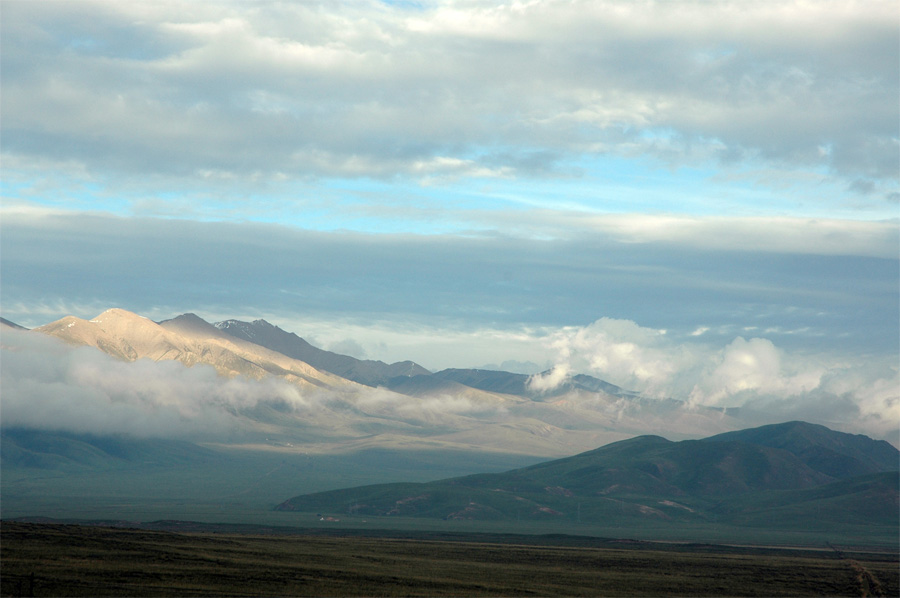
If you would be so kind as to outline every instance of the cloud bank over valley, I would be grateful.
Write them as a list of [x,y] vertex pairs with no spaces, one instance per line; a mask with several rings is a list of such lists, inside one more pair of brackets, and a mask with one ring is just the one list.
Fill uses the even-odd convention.
[[[897,442],[900,406],[896,393],[898,375],[892,364],[832,363],[787,357],[768,340],[739,338],[723,348],[679,345],[670,341],[662,331],[642,328],[629,321],[604,319],[584,328],[559,330],[551,341],[559,356],[556,367],[528,379],[528,389],[537,393],[538,400],[479,392],[466,387],[413,395],[359,385],[318,387],[268,375],[258,379],[224,376],[212,364],[198,363],[190,367],[176,360],[139,358],[132,362],[117,359],[90,346],[69,346],[38,332],[3,328],[1,372],[4,380],[3,426],[94,434],[169,437],[223,443],[299,444],[309,442],[353,443],[374,433],[376,438],[410,437],[424,440],[433,436],[451,444],[490,425],[519,429],[535,421],[553,422],[542,434],[553,436],[577,431],[582,437],[567,441],[575,448],[587,450],[592,442],[617,438],[624,434],[658,432],[661,425],[671,435],[690,437],[750,424],[802,419]],[[611,396],[553,392],[579,372],[596,375],[646,397],[639,401]],[[723,413],[707,409],[726,407],[741,418],[723,421]],[[522,450],[519,439],[494,447],[513,451]],[[534,445],[535,451],[559,451],[556,438],[549,446]],[[594,418],[593,426],[603,422],[592,434],[580,418]],[[665,400],[674,397],[683,401],[679,406]]]

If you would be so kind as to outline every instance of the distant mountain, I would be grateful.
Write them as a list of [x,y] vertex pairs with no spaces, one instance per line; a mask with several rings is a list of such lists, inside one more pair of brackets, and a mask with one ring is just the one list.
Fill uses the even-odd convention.
[[[387,484],[293,497],[276,507],[280,510],[311,511],[349,509],[360,514],[475,519],[557,518],[601,522],[609,517],[693,521],[706,521],[723,519],[765,521],[763,510],[797,514],[800,503],[816,503],[820,508],[817,516],[840,520],[842,509],[873,513],[872,524],[897,525],[898,471],[900,453],[890,445],[799,422],[719,435],[700,440],[673,442],[658,436],[642,436],[618,442],[581,454],[499,474],[481,474],[422,484]],[[843,469],[845,457],[878,470],[876,474],[865,470],[862,478]],[[835,453],[839,467],[821,458],[829,448],[852,445],[852,450]],[[787,448],[768,446],[787,436],[797,439]],[[892,461],[883,459],[892,450]]]
[[0,317],[0,325],[4,325],[15,329],[24,330],[28,329],[4,318]]
[[[361,451],[375,448],[405,450],[431,449],[505,453],[525,456],[558,457],[639,434],[663,434],[678,438],[704,436],[734,429],[740,425],[731,412],[709,409],[687,409],[681,401],[645,398],[589,376],[573,376],[547,393],[531,389],[528,375],[482,370],[447,370],[433,374],[410,361],[396,364],[360,360],[317,349],[302,339],[261,320],[251,323],[230,320],[214,325],[191,313],[157,323],[122,309],[111,309],[88,321],[70,316],[31,331],[53,336],[73,345],[89,345],[121,360],[176,360],[189,367],[201,364],[212,366],[221,376],[270,382],[273,377],[298,386],[296,394],[276,385],[253,389],[253,399],[238,410],[222,414],[255,439],[254,451],[273,446],[319,451]],[[327,369],[343,372],[355,381]],[[319,369],[299,356],[320,365]]]
[[319,369],[368,386],[385,386],[390,379],[431,374],[428,370],[411,361],[404,361],[391,364],[372,360],[362,360],[317,348],[295,334],[287,332],[260,318],[252,322],[246,322],[235,320],[227,320],[214,324],[218,329],[230,335],[262,346],[307,363]]
[[500,371],[472,369],[447,369],[433,374],[434,378],[451,381],[485,391],[508,394],[536,399],[558,397],[574,391],[600,392],[615,396],[638,396],[637,393],[624,390],[617,386],[599,379],[585,375],[576,375],[569,378],[550,391],[542,391],[532,388],[529,383],[533,376]]
[[531,375],[540,373],[548,368],[549,364],[543,366],[531,361],[505,360],[499,364],[493,363],[478,365],[475,369],[487,370],[504,371],[521,374]]

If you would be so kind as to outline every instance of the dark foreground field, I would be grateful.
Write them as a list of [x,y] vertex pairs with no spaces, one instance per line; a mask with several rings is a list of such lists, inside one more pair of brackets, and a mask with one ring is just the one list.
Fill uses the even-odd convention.
[[40,596],[265,596],[269,595],[338,596],[492,596],[563,595],[608,596],[898,596],[898,554],[722,547],[703,545],[670,545],[582,539],[581,544],[594,542],[595,546],[564,546],[567,539],[523,537],[521,544],[508,537],[494,541],[414,539],[345,535],[341,536],[174,532],[5,521],[0,524],[0,588],[3,596],[27,595]]

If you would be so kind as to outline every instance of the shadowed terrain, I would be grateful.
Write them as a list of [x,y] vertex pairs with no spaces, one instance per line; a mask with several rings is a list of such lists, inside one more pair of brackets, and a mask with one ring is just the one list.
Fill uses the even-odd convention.
[[317,535],[283,533],[279,535],[236,534],[227,530],[183,533],[47,524],[14,523],[2,522],[2,595],[129,596],[367,595],[372,596],[661,596],[890,596],[898,594],[897,555],[888,553],[855,553],[836,548],[822,551],[748,549],[702,545],[672,545],[592,539],[577,545],[565,545],[565,538],[555,538],[470,536],[390,538],[345,534]]

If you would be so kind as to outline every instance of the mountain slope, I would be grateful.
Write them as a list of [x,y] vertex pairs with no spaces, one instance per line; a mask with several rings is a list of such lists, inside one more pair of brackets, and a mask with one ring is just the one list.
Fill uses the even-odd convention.
[[866,436],[835,432],[824,426],[796,421],[719,434],[705,440],[709,442],[736,441],[785,450],[795,455],[812,468],[838,479],[878,472],[900,470],[896,449],[885,440],[877,441]]
[[70,344],[94,346],[115,357],[128,361],[146,358],[155,361],[176,360],[190,366],[201,363],[213,366],[219,374],[228,377],[241,375],[253,379],[260,379],[268,375],[277,375],[299,385],[325,388],[344,387],[351,383],[343,379],[320,371],[305,363],[253,344],[224,334],[195,315],[189,314],[158,324],[146,318],[121,309],[110,309],[89,321],[70,316],[38,328],[34,331],[59,338]]
[[5,428],[0,439],[0,461],[3,469],[13,468],[60,469],[84,468],[103,469],[127,467],[169,466],[189,464],[205,464],[214,461],[214,454],[209,450],[185,441],[170,439],[140,439],[122,436],[101,436],[55,431],[46,431],[17,428]]
[[22,330],[26,330],[28,329],[15,323],[0,316],[0,325],[7,326],[14,329]]
[[[608,517],[692,521],[707,521],[724,517],[739,521],[765,521],[765,512],[798,513],[800,503],[821,502],[828,516],[839,521],[841,509],[873,513],[872,523],[897,525],[897,512],[890,507],[897,502],[898,488],[889,486],[896,476],[883,470],[866,478],[838,479],[812,467],[791,451],[752,442],[754,438],[769,439],[772,430],[745,431],[746,442],[727,439],[672,442],[658,436],[642,436],[615,443],[585,453],[503,473],[475,475],[423,484],[381,485],[294,497],[276,507],[280,510],[316,511],[348,505],[356,512],[372,515],[400,515],[426,517],[484,519],[556,518],[599,522]],[[845,434],[824,429],[808,447],[843,442]],[[859,449],[863,455],[882,450],[873,440],[871,445]],[[900,454],[893,448],[895,461]]]
[[230,335],[262,346],[307,363],[319,369],[368,386],[383,386],[392,378],[430,374],[428,370],[411,361],[403,361],[392,364],[371,360],[362,360],[317,348],[295,334],[287,332],[261,319],[249,323],[236,320],[227,320],[214,324],[218,329]]

